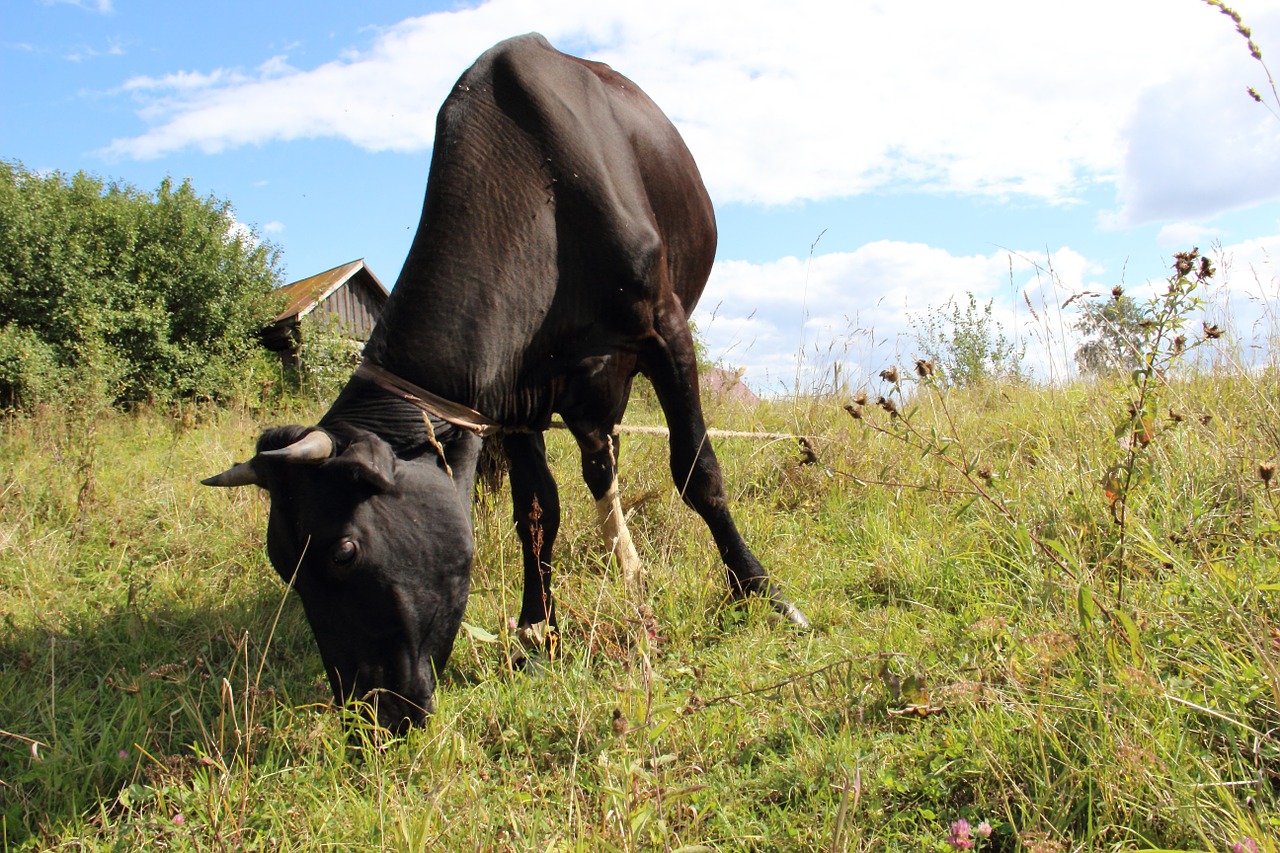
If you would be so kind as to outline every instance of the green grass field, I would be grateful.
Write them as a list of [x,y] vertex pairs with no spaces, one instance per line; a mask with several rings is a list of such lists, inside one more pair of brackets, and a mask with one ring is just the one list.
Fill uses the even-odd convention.
[[[1225,851],[1249,838],[1275,852],[1280,823],[1280,481],[1262,481],[1280,450],[1280,377],[1274,372],[1206,368],[1159,387],[1159,406],[1132,436],[1124,425],[1127,383],[935,391],[903,380],[895,419],[871,401],[851,418],[846,394],[770,402],[757,409],[710,406],[715,427],[812,433],[820,465],[800,465],[794,442],[727,439],[717,443],[737,519],[762,560],[815,624],[806,635],[776,625],[765,607],[726,605],[721,570],[705,529],[672,490],[662,438],[624,438],[621,484],[649,581],[646,601],[630,603],[596,536],[593,508],[567,434],[548,437],[564,506],[557,585],[567,656],[538,678],[511,672],[506,625],[519,608],[519,552],[505,492],[475,505],[478,551],[467,621],[437,695],[438,712],[426,727],[394,742],[331,707],[319,657],[297,599],[287,594],[264,557],[265,494],[201,488],[196,481],[247,455],[261,425],[315,421],[323,406],[291,404],[282,410],[194,409],[176,416],[79,409],[0,419],[0,806],[5,850],[951,850],[952,822],[967,819],[978,849],[1048,851],[1163,849]],[[658,422],[642,398],[628,421]],[[1133,480],[1115,491],[1116,464]]]

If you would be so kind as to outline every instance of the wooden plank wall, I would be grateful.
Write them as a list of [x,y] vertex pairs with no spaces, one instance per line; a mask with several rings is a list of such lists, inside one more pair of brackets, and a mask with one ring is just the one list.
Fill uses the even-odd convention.
[[361,340],[367,340],[377,319],[377,307],[365,288],[356,286],[356,279],[347,282],[317,308],[323,310],[340,318],[344,328],[348,333]]

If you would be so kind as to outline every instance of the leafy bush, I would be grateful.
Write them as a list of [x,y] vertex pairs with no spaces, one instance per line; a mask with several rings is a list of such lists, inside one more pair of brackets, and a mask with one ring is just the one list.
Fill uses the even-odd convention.
[[338,315],[322,311],[314,311],[302,319],[299,331],[298,365],[297,374],[299,390],[315,399],[325,401],[333,399],[345,384],[360,361],[364,343],[347,332]]
[[0,328],[0,409],[28,408],[55,398],[64,386],[67,376],[59,364],[56,351],[32,330],[20,327],[11,323]]
[[276,249],[236,222],[229,202],[198,195],[188,180],[176,186],[168,178],[151,194],[81,172],[70,178],[58,173],[40,175],[12,162],[0,162],[0,323],[10,350],[0,382],[0,398],[21,402],[36,392],[29,379],[51,368],[78,369],[105,382],[107,396],[119,403],[217,396],[228,381],[236,378],[257,345],[254,333],[274,315],[274,287],[281,281]]
[[1105,301],[1086,303],[1073,327],[1085,337],[1073,356],[1081,373],[1095,375],[1108,375],[1128,372],[1139,367],[1141,328],[1146,313],[1143,307],[1127,296],[1117,287],[1113,292],[1113,298]]
[[993,316],[993,299],[980,307],[971,291],[967,296],[967,304],[953,299],[941,307],[930,307],[923,318],[914,318],[917,342],[928,359],[941,373],[945,384],[956,387],[969,387],[993,380],[1007,379],[1020,380],[1026,378],[1022,363],[1026,346],[1008,338],[1001,325]]

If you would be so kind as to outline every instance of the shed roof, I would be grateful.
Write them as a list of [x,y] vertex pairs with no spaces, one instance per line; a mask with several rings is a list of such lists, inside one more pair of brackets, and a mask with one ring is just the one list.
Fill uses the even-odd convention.
[[384,301],[389,295],[389,291],[366,265],[364,259],[359,259],[289,284],[279,289],[287,300],[284,308],[275,320],[276,324],[290,319],[303,317],[356,275],[362,273],[379,292]]

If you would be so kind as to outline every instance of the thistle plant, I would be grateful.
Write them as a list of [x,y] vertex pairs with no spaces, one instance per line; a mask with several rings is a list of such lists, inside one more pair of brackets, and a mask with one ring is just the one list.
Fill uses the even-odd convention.
[[[1059,549],[1039,536],[1021,521],[1000,493],[998,479],[992,467],[967,446],[957,426],[948,399],[947,388],[941,381],[934,361],[922,358],[914,362],[914,377],[905,375],[894,365],[880,371],[880,379],[892,386],[886,394],[877,397],[874,404],[887,415],[888,421],[872,418],[867,411],[871,400],[865,391],[861,391],[843,409],[873,433],[885,436],[920,451],[922,455],[938,460],[962,481],[954,487],[911,484],[854,477],[859,483],[897,488],[906,487],[970,498],[970,503],[981,502],[992,508],[1013,528],[1026,535],[1039,552],[1066,576],[1078,581],[1077,574]],[[945,422],[945,429],[941,431],[936,427],[922,428],[913,418],[918,408],[916,398],[908,398],[903,382],[914,382],[935,399]]]
[[[1150,447],[1162,432],[1178,427],[1182,416],[1172,415],[1162,427],[1159,417],[1169,374],[1193,347],[1222,336],[1221,328],[1207,322],[1202,325],[1202,336],[1190,344],[1186,330],[1190,318],[1204,304],[1199,295],[1216,273],[1211,261],[1194,248],[1174,255],[1174,273],[1168,278],[1166,290],[1144,305],[1135,333],[1130,337],[1132,361],[1135,365],[1121,393],[1120,410],[1115,429],[1120,456],[1106,471],[1101,482],[1112,519],[1119,530],[1113,554],[1117,568],[1117,598],[1122,600],[1128,545],[1130,500],[1136,488],[1150,478]],[[1123,298],[1122,288],[1112,290],[1112,300]]]
[[[1131,350],[1125,361],[1134,366],[1120,390],[1114,431],[1118,456],[1106,469],[1101,484],[1110,516],[1117,530],[1113,546],[1100,564],[1113,566],[1117,580],[1115,603],[1123,603],[1130,535],[1129,510],[1139,488],[1150,480],[1152,448],[1164,432],[1179,427],[1185,418],[1172,412],[1163,424],[1158,416],[1167,402],[1169,376],[1195,347],[1224,334],[1218,326],[1205,322],[1194,339],[1188,326],[1203,304],[1200,295],[1216,273],[1212,263],[1195,248],[1175,255],[1173,269],[1162,292],[1141,305],[1135,328],[1124,338]],[[966,442],[957,425],[946,388],[940,381],[933,361],[918,359],[912,373],[891,366],[880,372],[880,379],[891,387],[874,401],[884,415],[875,415],[868,395],[861,391],[844,410],[871,432],[893,439],[944,465],[954,476],[953,482],[924,485],[855,478],[868,485],[917,488],[967,500],[959,512],[978,502],[990,508],[1076,587],[1082,622],[1091,624],[1100,616],[1135,648],[1137,631],[1132,619],[1119,608],[1104,606],[1095,600],[1088,575],[1092,575],[1062,544],[1041,534],[1001,492],[1001,480],[988,462]],[[930,395],[941,417],[941,425],[923,426],[915,417],[922,393]],[[1111,300],[1126,298],[1120,286],[1111,291]]]

